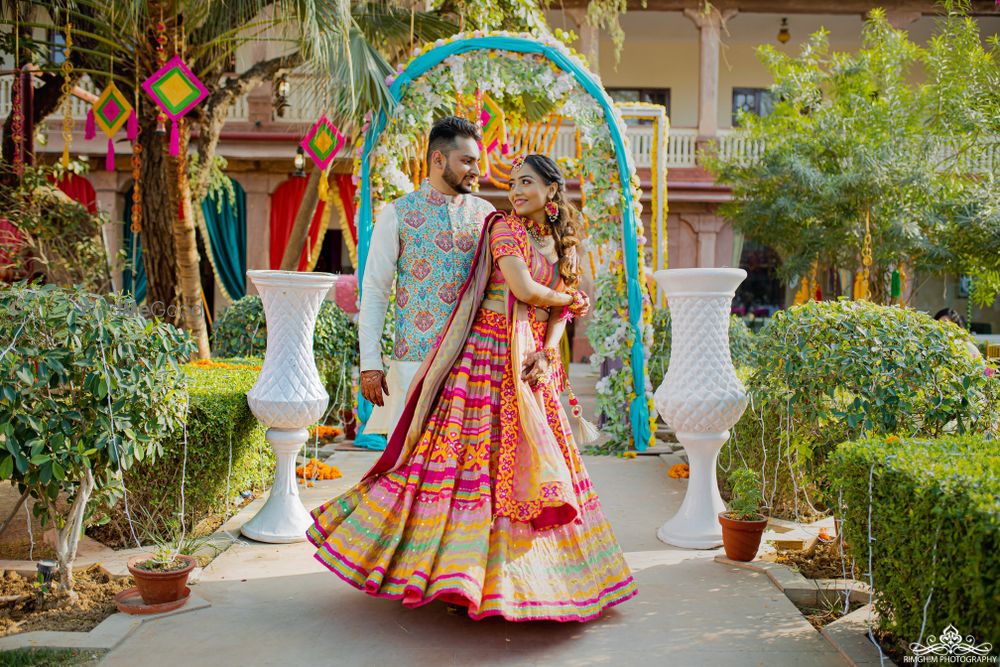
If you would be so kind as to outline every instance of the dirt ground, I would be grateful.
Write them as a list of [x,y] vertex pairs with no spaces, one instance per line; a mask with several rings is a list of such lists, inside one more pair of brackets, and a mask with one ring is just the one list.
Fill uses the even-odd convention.
[[36,630],[79,631],[89,631],[110,615],[117,612],[114,597],[117,593],[133,585],[132,578],[113,579],[97,566],[75,573],[75,588],[79,598],[69,603],[55,583],[50,593],[41,595],[33,582],[12,571],[5,571],[0,580],[0,636]]
[[[30,498],[20,509],[11,523],[0,537],[0,559],[11,560],[25,560],[54,558],[54,551],[41,539],[45,531],[38,519],[30,516]],[[0,484],[0,522],[5,520],[17,503],[20,494],[16,487],[10,484]]]
[[827,542],[819,541],[809,550],[779,550],[775,558],[776,562],[791,566],[801,573],[805,577],[811,579],[840,579],[845,578],[858,579],[860,572],[856,565],[852,573],[852,564],[849,556],[845,555],[842,561],[838,540],[834,540]]

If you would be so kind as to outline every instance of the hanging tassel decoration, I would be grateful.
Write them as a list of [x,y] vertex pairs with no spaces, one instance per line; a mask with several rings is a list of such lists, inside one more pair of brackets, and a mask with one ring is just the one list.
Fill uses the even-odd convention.
[[573,416],[577,419],[579,428],[579,438],[578,445],[586,446],[592,444],[597,441],[601,434],[600,430],[590,421],[583,417],[582,408],[572,388],[569,384],[567,376],[566,384],[569,394],[569,402]]
[[113,140],[114,139],[110,138],[108,140],[105,165],[105,170],[111,172],[115,171],[115,152]]
[[893,303],[898,303],[902,294],[902,284],[900,272],[897,268],[892,271],[891,277],[890,296]]
[[318,197],[320,201],[327,202],[329,193],[328,178],[328,173],[324,172],[319,179],[318,188]]
[[179,120],[174,119],[172,123],[170,138],[170,156],[174,157],[178,157],[180,152],[180,143]]
[[96,123],[93,108],[90,108],[87,113],[85,125],[85,140],[93,140],[96,136]]
[[127,136],[130,142],[135,142],[138,137],[138,126],[137,115],[133,107],[127,122]]

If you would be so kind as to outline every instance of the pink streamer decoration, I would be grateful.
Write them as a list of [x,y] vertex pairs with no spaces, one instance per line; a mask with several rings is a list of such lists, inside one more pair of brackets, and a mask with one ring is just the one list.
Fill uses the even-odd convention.
[[127,124],[127,134],[128,138],[131,142],[135,142],[138,136],[138,125],[136,111],[133,109],[130,114]]
[[174,120],[172,124],[170,139],[170,154],[173,158],[179,156],[180,144],[178,121]]
[[87,111],[85,126],[85,140],[93,140],[96,136],[96,123],[93,109],[92,108]]
[[113,140],[112,138],[108,138],[108,143],[105,166],[106,171],[115,171],[115,152]]

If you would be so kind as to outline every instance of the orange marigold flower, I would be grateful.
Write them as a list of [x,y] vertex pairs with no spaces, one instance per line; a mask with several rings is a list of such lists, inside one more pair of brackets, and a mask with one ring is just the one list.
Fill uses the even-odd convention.
[[672,466],[668,472],[669,477],[677,479],[682,478],[689,478],[689,464],[679,463]]

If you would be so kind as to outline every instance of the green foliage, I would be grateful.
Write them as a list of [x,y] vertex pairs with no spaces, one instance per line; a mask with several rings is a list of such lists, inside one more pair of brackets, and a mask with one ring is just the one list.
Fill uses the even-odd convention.
[[149,321],[135,314],[135,303],[127,297],[97,297],[79,289],[67,290],[51,286],[39,287],[20,283],[0,291],[0,442],[0,477],[31,493],[35,514],[61,528],[65,521],[65,503],[55,503],[61,495],[73,500],[84,475],[91,472],[95,479],[94,500],[107,499],[119,488],[119,471],[163,456],[165,440],[179,431],[183,418],[184,378],[178,362],[189,357],[195,348],[189,337],[168,324]]
[[[330,396],[329,416],[337,423],[343,411],[352,409],[353,397],[351,393],[353,368],[358,362],[358,340],[357,327],[335,303],[324,300],[319,312],[314,333],[314,351],[319,372]],[[216,323],[212,335],[212,349],[218,357],[246,357],[263,356],[266,347],[267,333],[263,307],[259,296],[247,296],[235,302],[223,312]]]
[[61,176],[62,169],[47,166],[39,167],[26,166],[22,177],[3,178],[11,174],[11,165],[0,165],[0,179],[14,182],[17,187],[0,187],[0,207],[4,217],[24,235],[22,252],[12,258],[14,264],[7,266],[0,264],[0,276],[9,271],[20,279],[43,278],[46,283],[67,287],[79,285],[93,292],[104,292],[110,288],[110,277],[105,249],[101,234],[101,224],[107,221],[100,215],[90,213],[79,203],[70,199],[51,183],[48,178]]
[[0,663],[6,667],[64,667],[85,666],[92,667],[107,652],[102,650],[28,648],[3,651]]
[[842,494],[843,527],[849,552],[856,562],[868,564],[870,545],[875,603],[881,628],[906,645],[940,633],[951,623],[965,636],[973,635],[980,643],[1000,637],[1000,496],[1000,440],[968,436],[933,439],[911,438],[875,438],[842,444],[830,458],[830,480],[835,491]]
[[737,468],[729,477],[731,495],[728,516],[735,520],[746,521],[761,519],[760,509],[762,501],[762,491],[759,477],[757,473],[747,468]]
[[[140,465],[128,471],[125,477],[130,514],[138,537],[145,542],[151,539],[172,540],[178,532],[182,470],[186,469],[184,496],[184,528],[187,535],[193,537],[211,532],[242,504],[241,492],[262,492],[272,480],[274,465],[273,453],[264,436],[265,429],[252,414],[246,400],[246,394],[257,380],[259,370],[216,368],[200,368],[189,365],[183,367],[189,389],[190,405],[187,423],[187,459],[184,461],[184,432],[175,432],[163,443],[163,454],[154,465]],[[109,524],[102,527],[99,536],[107,543],[124,546],[136,546],[123,501],[119,502],[108,515]]]
[[949,432],[995,434],[1000,430],[1000,383],[987,377],[982,359],[969,354],[966,344],[971,338],[965,330],[910,309],[875,305],[866,301],[811,302],[777,313],[757,336],[754,369],[744,381],[751,403],[719,459],[760,471],[771,515],[799,517],[811,513],[829,499],[822,465],[839,443],[865,436],[896,434],[911,437],[935,437]]
[[[671,317],[668,307],[654,310],[653,317],[653,343],[648,364],[650,380],[654,389],[659,386],[668,370],[671,346]],[[755,336],[742,319],[735,315],[730,315],[729,340],[731,356],[735,367],[740,368],[751,365],[755,341]]]
[[632,372],[629,363],[629,352],[635,335],[628,321],[627,305],[616,288],[624,267],[619,263],[612,266],[610,270],[596,278],[593,311],[586,333],[594,351],[590,358],[591,365],[603,375],[596,385],[596,418],[600,420],[600,431],[609,438],[600,444],[586,448],[589,453],[607,454],[618,453],[629,449],[632,439],[628,411],[633,392]]
[[973,275],[979,286],[974,296],[982,304],[990,303],[1000,288],[1000,216],[996,213],[1000,192],[995,155],[1000,127],[1000,54],[995,43],[989,50],[983,49],[976,22],[963,15],[964,3],[951,3],[949,17],[942,19],[927,49],[910,41],[905,31],[892,29],[881,10],[873,10],[864,30],[862,48],[854,53],[832,53],[825,30],[812,35],[795,57],[765,44],[757,53],[772,75],[773,111],[767,116],[741,115],[741,136],[762,146],[760,158],[748,161],[739,156],[710,155],[706,163],[721,181],[733,186],[734,198],[722,211],[746,236],[773,247],[782,257],[782,273],[787,278],[806,275],[813,263],[854,270],[860,268],[866,215],[870,213],[873,256],[872,292],[876,301],[888,303],[891,270],[901,264],[920,271]]

